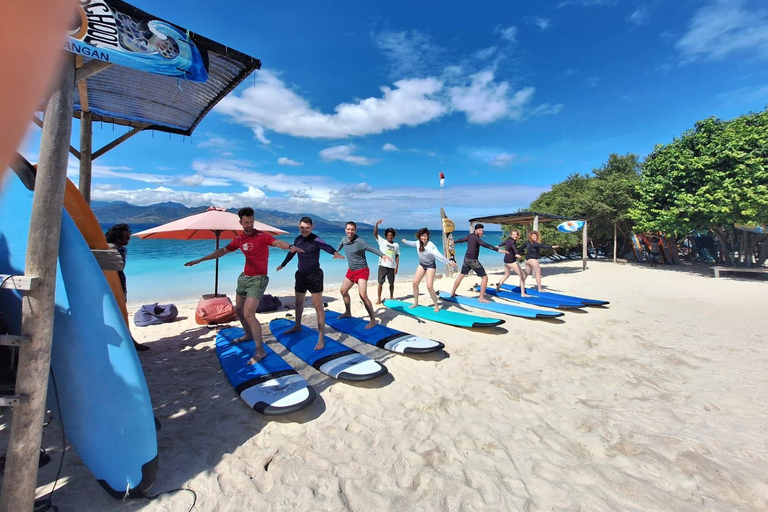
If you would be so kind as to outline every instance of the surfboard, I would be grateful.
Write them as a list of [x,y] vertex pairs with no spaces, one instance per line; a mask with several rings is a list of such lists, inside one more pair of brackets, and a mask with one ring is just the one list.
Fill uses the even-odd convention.
[[644,244],[642,240],[635,233],[631,233],[631,239],[632,245],[631,245],[633,253],[637,261],[641,263],[645,261],[646,257],[645,255]]
[[332,311],[326,311],[325,316],[326,324],[336,330],[354,337],[362,342],[397,353],[406,354],[420,354],[438,351],[445,347],[444,343],[396,330],[381,324],[376,325],[370,329],[365,328],[368,322],[362,319],[353,317],[345,318],[339,318],[339,313]]
[[[610,304],[610,301],[599,300],[548,292],[540,292],[533,288],[528,288],[526,293],[540,297],[549,298],[559,300],[570,300],[581,303],[587,306],[601,306]],[[520,293],[520,287],[506,284],[502,284],[502,290],[509,290],[516,293]]]
[[[499,291],[492,287],[488,287],[485,294],[537,306],[558,309],[577,309],[585,306],[585,303],[566,300],[557,300],[552,298],[548,298],[533,296],[523,297],[519,292],[515,292],[503,289]],[[480,286],[475,284],[474,290],[479,292]]]
[[563,316],[563,312],[556,312],[544,311],[512,305],[507,303],[495,302],[484,303],[480,302],[478,298],[462,296],[458,295],[452,298],[449,293],[441,292],[438,295],[444,300],[475,308],[522,318],[553,318]]
[[475,328],[493,327],[503,324],[504,320],[492,318],[441,309],[436,313],[432,307],[422,306],[411,308],[412,303],[395,300],[386,300],[382,303],[390,309],[419,318],[458,327]]
[[[51,360],[52,375],[48,396],[48,406],[61,424],[68,441],[104,489],[115,498],[122,498],[129,490],[129,495],[138,496],[148,490],[154,482],[157,470],[158,452],[154,415],[145,377],[121,311],[91,251],[70,216],[63,210],[56,289],[56,302]],[[13,173],[9,173],[0,190],[0,274],[20,274],[24,271],[29,225],[32,207],[32,192],[26,189]],[[0,292],[0,309],[6,313],[10,333],[19,334],[21,321],[21,293],[3,288]]]
[[388,370],[385,366],[354,350],[325,335],[325,347],[320,350],[314,350],[318,337],[317,331],[303,325],[300,332],[288,334],[284,333],[294,325],[293,320],[283,319],[275,319],[270,322],[270,330],[278,341],[300,359],[317,370],[335,379],[351,381],[365,381],[374,379],[386,374]]
[[566,233],[574,233],[582,229],[585,225],[585,221],[581,220],[576,220],[574,221],[566,221],[558,225],[556,229],[559,231]]
[[253,410],[267,416],[290,414],[308,407],[316,398],[316,392],[303,377],[265,343],[264,348],[267,356],[254,365],[247,364],[256,351],[254,342],[233,343],[232,341],[242,336],[244,332],[242,328],[230,328],[219,331],[216,338],[216,351],[221,366],[230,383],[238,394]]

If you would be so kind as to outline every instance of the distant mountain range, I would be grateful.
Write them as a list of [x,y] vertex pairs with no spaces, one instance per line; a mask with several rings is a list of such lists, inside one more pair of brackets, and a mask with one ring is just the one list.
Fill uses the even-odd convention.
[[[90,204],[100,224],[111,224],[123,222],[129,224],[164,224],[175,220],[206,211],[207,207],[203,206],[190,208],[176,202],[166,202],[145,206],[132,205],[126,202],[102,202],[95,201]],[[328,220],[316,215],[304,213],[290,213],[274,210],[254,209],[256,220],[278,228],[296,228],[302,216],[308,216],[313,219],[314,227],[318,229],[344,228],[346,221],[338,221]],[[373,228],[372,225],[358,222],[358,228]],[[229,209],[228,212],[237,213],[237,209]]]

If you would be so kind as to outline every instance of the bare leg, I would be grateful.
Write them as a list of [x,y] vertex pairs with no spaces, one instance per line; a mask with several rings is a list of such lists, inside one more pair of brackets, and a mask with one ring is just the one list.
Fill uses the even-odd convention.
[[351,300],[349,292],[352,287],[354,283],[349,279],[345,277],[341,289],[341,293],[345,308],[345,312],[339,318],[344,318],[351,317]]
[[376,304],[381,304],[382,302],[381,297],[383,289],[383,283],[378,283],[377,292],[377,300]]
[[394,278],[393,281],[389,284],[390,298],[392,300],[394,300],[394,291],[395,287],[394,282]]
[[524,270],[517,264],[513,264],[512,268],[519,277],[520,296],[525,297],[529,297],[530,295],[526,293],[525,284],[526,274]]
[[374,310],[370,300],[367,296],[367,280],[363,279],[359,279],[357,283],[358,288],[358,292],[361,300],[362,300],[370,318],[370,322],[365,326],[366,329],[370,329],[376,325],[375,316]]
[[293,327],[285,332],[286,334],[301,331],[302,319],[306,292],[303,293],[295,292],[295,323]]
[[311,294],[312,303],[316,312],[318,331],[318,341],[315,347],[315,350],[319,350],[325,347],[325,339],[324,335],[325,329],[325,313],[322,300],[322,292],[321,292]]
[[541,270],[539,262],[536,260],[531,260],[527,263],[532,267],[533,271],[537,285],[537,289],[540,293],[543,291],[541,281]]
[[236,294],[236,306],[235,310],[238,318],[244,331],[244,335],[234,340],[233,339],[233,343],[238,343],[253,340],[253,334],[251,333],[249,325],[245,318],[244,313],[244,306],[247,298]]
[[262,331],[260,323],[256,317],[256,309],[260,300],[252,296],[245,299],[243,310],[244,321],[246,321],[250,331],[252,333],[256,348],[254,357],[247,364],[254,364],[258,362],[266,356],[263,344]]
[[426,269],[427,284],[427,288],[430,295],[433,301],[434,311],[437,312],[440,310],[440,306],[437,295],[434,289],[434,281],[436,270],[434,269]]
[[485,297],[485,293],[487,286],[488,280],[488,276],[486,275],[481,278],[481,284],[480,291],[479,302],[483,303],[487,303],[491,302],[490,300]]
[[511,274],[510,271],[510,267],[507,263],[504,266],[504,274],[496,286],[496,290],[499,291],[501,288],[501,286]]
[[461,282],[465,276],[465,274],[459,274],[456,279],[451,293],[451,297],[455,297],[456,295],[456,291]]
[[419,292],[419,286],[425,274],[425,269],[419,265],[416,270],[413,280],[412,284],[413,294],[413,303],[409,308],[414,308],[418,306]]

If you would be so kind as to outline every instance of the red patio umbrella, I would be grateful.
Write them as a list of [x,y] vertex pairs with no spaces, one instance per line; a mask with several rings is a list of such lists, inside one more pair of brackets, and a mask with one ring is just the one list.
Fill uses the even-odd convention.
[[[142,239],[152,238],[186,240],[216,239],[216,250],[218,250],[220,237],[233,238],[244,232],[239,222],[239,217],[235,214],[227,212],[222,208],[212,207],[205,212],[187,217],[133,234]],[[276,235],[288,233],[285,231],[255,220],[254,229]],[[214,295],[218,297],[218,258],[215,267],[215,290]]]

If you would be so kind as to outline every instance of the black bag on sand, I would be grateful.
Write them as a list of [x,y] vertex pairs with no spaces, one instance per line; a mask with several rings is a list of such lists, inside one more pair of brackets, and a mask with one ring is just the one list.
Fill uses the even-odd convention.
[[174,321],[178,315],[178,308],[173,304],[166,304],[162,305],[155,303],[153,304],[144,305],[134,314],[134,322],[136,326],[140,326],[157,325]]
[[273,311],[277,311],[280,306],[282,306],[282,302],[278,298],[274,296],[269,294],[265,294],[261,299],[257,307],[256,312],[259,313],[269,312]]

